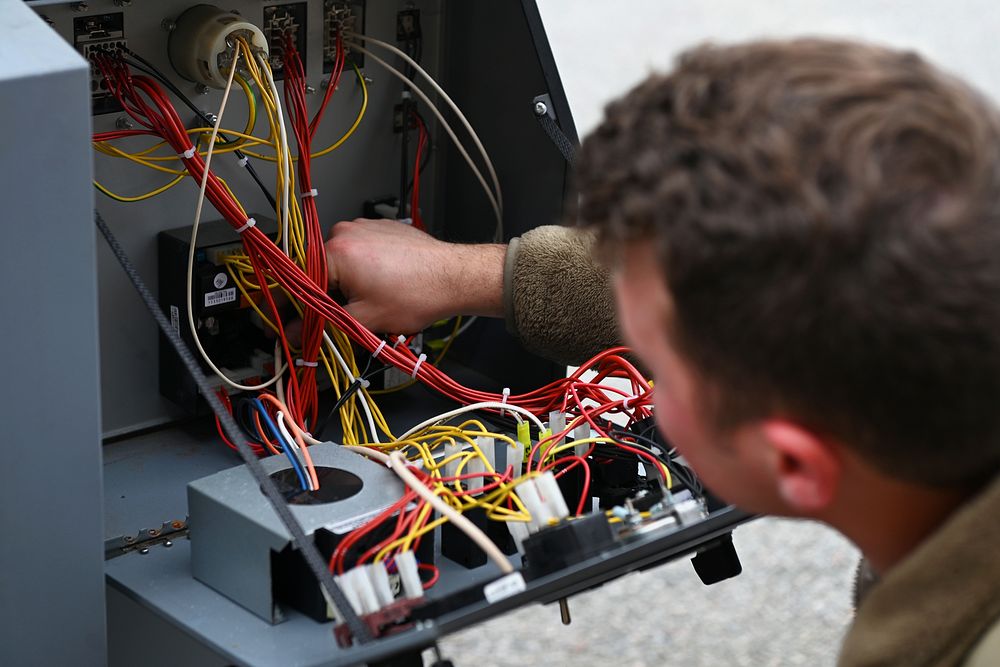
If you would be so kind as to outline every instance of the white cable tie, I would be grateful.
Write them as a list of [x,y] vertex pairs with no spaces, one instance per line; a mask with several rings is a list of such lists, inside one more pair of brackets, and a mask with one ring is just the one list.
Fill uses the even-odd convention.
[[387,344],[386,340],[381,340],[380,343],[374,351],[372,356],[377,359],[379,355],[386,346]]
[[313,197],[314,198],[318,196],[318,190],[314,188],[312,188],[309,192],[305,192],[300,196],[304,199],[309,197]]
[[405,343],[406,339],[405,335],[400,334],[397,338],[395,343],[393,345],[394,348],[403,343]]
[[367,389],[370,385],[371,384],[369,380],[367,379],[362,378],[361,382],[361,386],[363,389]]
[[318,362],[314,361],[305,361],[304,359],[298,358],[295,362],[296,367],[307,367],[314,368],[318,367]]
[[192,159],[196,152],[196,150],[193,146],[183,152],[178,154],[178,157],[186,159]]
[[622,409],[624,410],[628,410],[630,401],[636,398],[639,398],[636,396],[626,396],[622,401]]
[[417,374],[422,363],[426,360],[427,356],[425,353],[420,354],[414,367],[413,371],[411,375],[412,378],[416,379]]
[[[509,387],[505,387],[502,392],[502,397],[501,404],[506,405],[508,401],[511,391]],[[502,407],[500,410],[500,415],[502,418],[505,414],[505,411]]]
[[236,231],[239,235],[243,233],[256,225],[255,219],[251,217],[252,218],[248,218],[244,225],[236,229]]
[[240,157],[238,161],[239,165],[242,167],[246,168],[248,165],[249,161],[249,157],[245,155],[241,157]]

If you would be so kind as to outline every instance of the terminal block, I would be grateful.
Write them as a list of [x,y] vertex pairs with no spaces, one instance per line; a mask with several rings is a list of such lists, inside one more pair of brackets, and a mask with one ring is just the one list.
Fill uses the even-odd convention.
[[120,12],[115,12],[75,18],[73,22],[73,33],[74,45],[91,65],[91,77],[90,86],[92,98],[92,111],[94,115],[110,113],[121,111],[122,107],[109,89],[107,83],[93,59],[99,53],[115,53],[127,47],[124,30],[124,15]]
[[285,4],[265,7],[263,11],[263,19],[262,30],[268,42],[270,62],[273,75],[276,80],[284,78],[284,54],[286,46],[286,40],[290,39],[298,52],[304,67],[308,71],[306,56],[307,44],[306,40],[307,26],[307,2],[302,2]]
[[[345,1],[327,0],[324,4],[323,49],[323,71],[327,73],[332,72],[334,66],[336,54],[336,38],[338,31],[363,33],[365,29],[365,0],[355,0]],[[345,43],[346,60],[345,71],[355,65],[360,68],[364,65],[364,55],[354,51]]]

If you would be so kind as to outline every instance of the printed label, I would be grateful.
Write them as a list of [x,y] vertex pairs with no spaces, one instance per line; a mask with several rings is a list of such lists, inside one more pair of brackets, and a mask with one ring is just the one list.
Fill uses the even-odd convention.
[[171,305],[169,309],[170,313],[170,322],[173,329],[178,333],[180,332],[179,310],[177,306]]
[[206,293],[204,297],[204,304],[206,308],[220,305],[236,301],[237,295],[237,291],[235,287],[224,289],[213,292]]
[[526,587],[522,574],[519,572],[514,572],[492,582],[486,585],[483,590],[485,598],[489,604],[495,603],[525,591]]

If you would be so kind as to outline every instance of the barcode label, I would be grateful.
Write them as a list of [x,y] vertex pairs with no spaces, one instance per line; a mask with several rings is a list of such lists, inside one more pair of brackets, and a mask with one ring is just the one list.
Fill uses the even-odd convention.
[[488,603],[495,603],[525,591],[526,585],[521,572],[514,572],[492,582],[486,585],[483,590],[484,596]]
[[230,288],[207,293],[204,296],[204,305],[206,308],[220,305],[236,301],[237,296],[236,295],[237,291],[235,287]]

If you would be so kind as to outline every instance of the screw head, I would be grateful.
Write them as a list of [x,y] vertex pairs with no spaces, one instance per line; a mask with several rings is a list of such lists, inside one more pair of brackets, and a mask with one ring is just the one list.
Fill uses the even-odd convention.
[[115,122],[116,128],[125,130],[134,128],[134,124],[130,117],[126,115],[122,115],[117,118]]
[[149,553],[149,549],[147,547],[143,547],[138,550],[140,554],[145,555]]
[[547,105],[543,102],[540,101],[535,103],[534,111],[537,116],[542,116],[546,114],[548,110]]
[[77,2],[72,4],[72,11],[80,13],[89,11],[89,4],[86,2]]
[[164,18],[161,22],[161,28],[166,31],[171,32],[176,29],[176,22],[169,18]]
[[204,95],[208,94],[210,90],[208,86],[204,84],[198,84],[196,87],[196,93],[200,95]]
[[114,4],[117,6],[122,7],[130,7],[132,4],[132,0],[114,0]]
[[173,542],[169,540],[166,540],[163,544],[164,547],[169,548],[173,546]]
[[315,94],[316,92],[316,88],[310,85],[306,85],[305,90],[306,94]]

